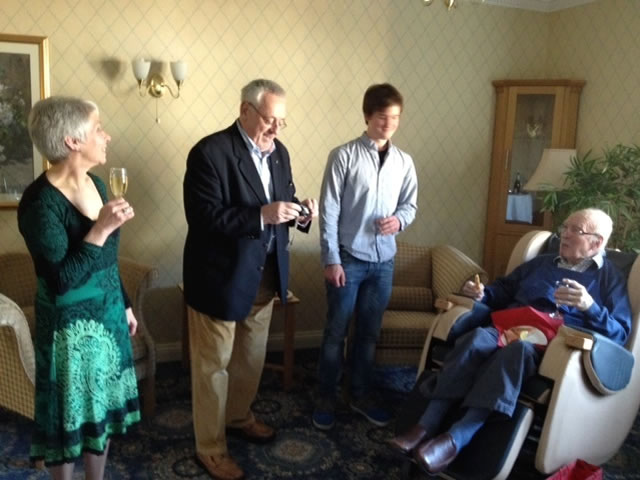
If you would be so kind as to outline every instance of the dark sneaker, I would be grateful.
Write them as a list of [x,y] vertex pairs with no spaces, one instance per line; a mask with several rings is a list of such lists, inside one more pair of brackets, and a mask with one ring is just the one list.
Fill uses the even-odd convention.
[[335,402],[326,398],[324,398],[317,401],[312,416],[312,422],[315,427],[321,430],[331,430],[335,424]]
[[364,397],[356,400],[352,400],[350,404],[351,409],[365,417],[368,421],[377,426],[384,427],[390,422],[391,416],[389,412],[376,404],[368,397]]

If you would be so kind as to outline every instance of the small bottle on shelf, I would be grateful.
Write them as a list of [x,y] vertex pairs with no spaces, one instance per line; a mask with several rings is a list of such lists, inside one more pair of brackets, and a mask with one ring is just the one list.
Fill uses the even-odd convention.
[[522,189],[521,181],[521,177],[519,172],[516,173],[515,181],[514,183],[512,192],[515,194],[517,194],[521,193],[521,187]]

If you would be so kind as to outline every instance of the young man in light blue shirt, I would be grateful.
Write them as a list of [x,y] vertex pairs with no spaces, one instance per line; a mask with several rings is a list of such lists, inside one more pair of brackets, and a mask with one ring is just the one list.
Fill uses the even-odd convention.
[[373,400],[370,394],[370,381],[374,363],[376,342],[379,334],[383,314],[391,294],[394,261],[396,250],[395,235],[406,228],[414,219],[417,207],[417,178],[412,158],[390,142],[398,127],[403,106],[403,97],[390,83],[369,86],[364,96],[363,107],[366,130],[361,136],[331,151],[323,178],[320,209],[321,249],[327,295],[328,310],[318,367],[318,396],[312,419],[314,426],[323,430],[330,430],[335,424],[335,407],[337,386],[342,374],[344,343],[351,318],[355,315],[355,332],[351,357],[350,407],[376,425],[383,426],[389,422],[391,416]]

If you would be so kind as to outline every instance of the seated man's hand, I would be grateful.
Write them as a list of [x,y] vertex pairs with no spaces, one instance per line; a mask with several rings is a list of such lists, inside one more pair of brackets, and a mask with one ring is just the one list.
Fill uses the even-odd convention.
[[474,299],[478,301],[482,300],[484,296],[484,285],[480,282],[467,281],[464,285],[462,289],[462,293],[466,296]]
[[566,278],[562,280],[564,285],[556,289],[554,296],[556,304],[574,307],[581,311],[585,311],[590,308],[594,301],[590,294],[587,291],[585,287],[576,281],[571,279]]

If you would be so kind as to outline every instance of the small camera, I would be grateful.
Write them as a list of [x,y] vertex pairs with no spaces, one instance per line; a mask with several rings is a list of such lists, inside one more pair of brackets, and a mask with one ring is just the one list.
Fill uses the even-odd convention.
[[293,202],[296,203],[296,204],[301,207],[300,216],[305,217],[310,215],[310,210],[307,206],[302,204],[299,202]]

